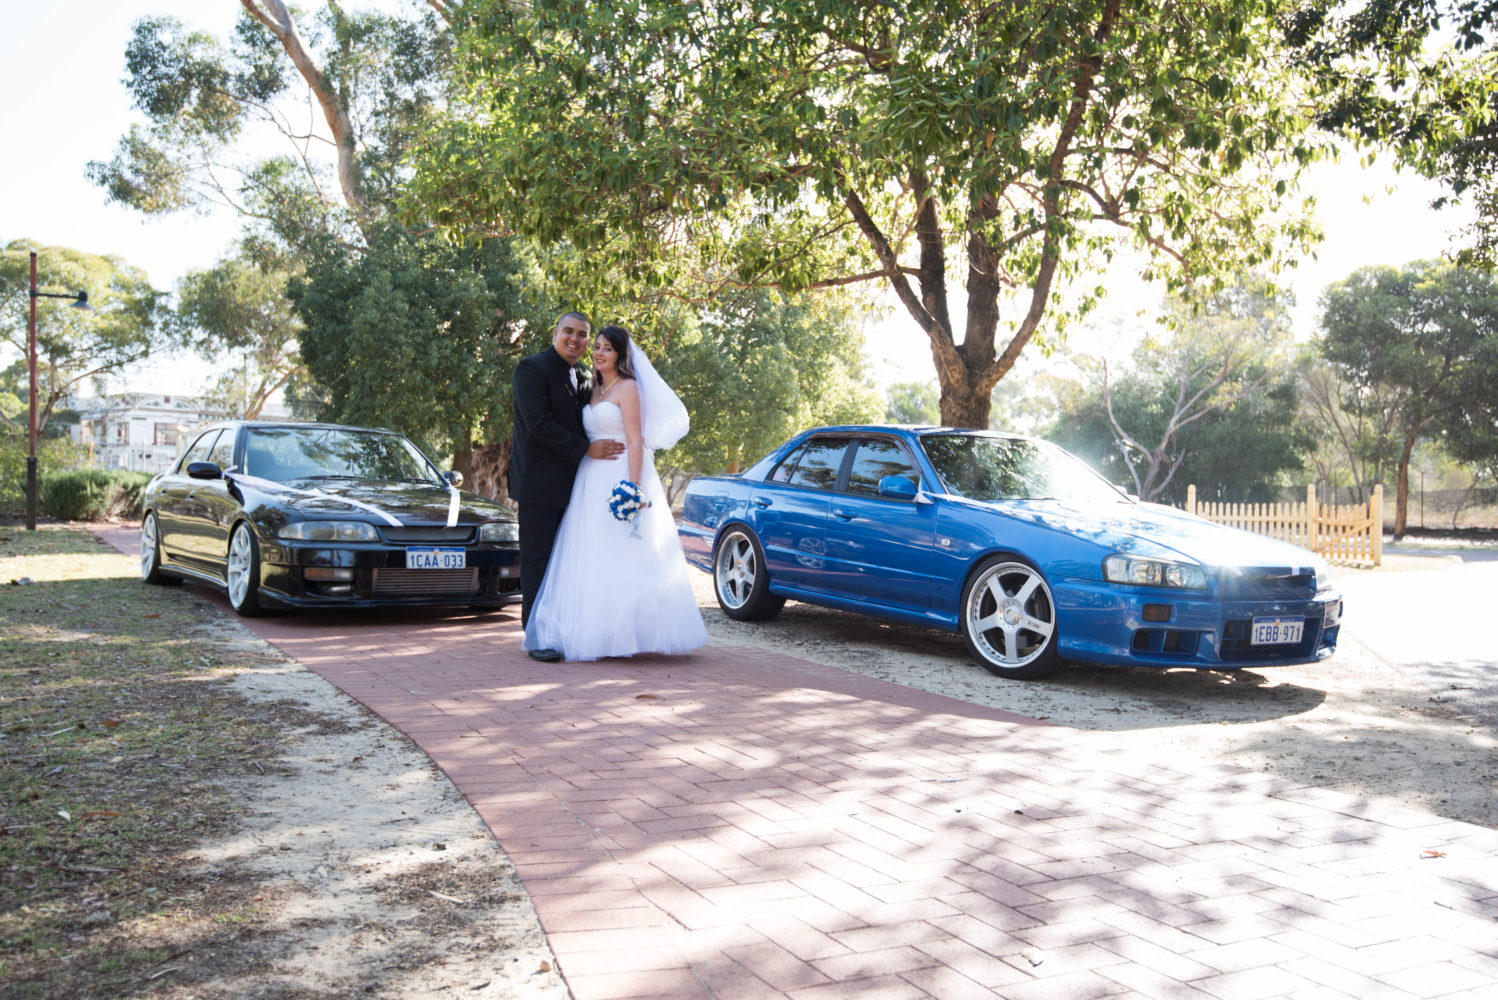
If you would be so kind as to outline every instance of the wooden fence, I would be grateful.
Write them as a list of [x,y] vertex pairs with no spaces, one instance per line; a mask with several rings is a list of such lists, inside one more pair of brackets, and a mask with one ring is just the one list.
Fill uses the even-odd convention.
[[1221,503],[1197,502],[1195,484],[1189,486],[1185,510],[1214,522],[1255,532],[1315,551],[1331,562],[1382,565],[1383,487],[1377,484],[1367,504],[1339,505],[1318,505],[1314,484],[1306,486],[1306,501],[1289,503]]

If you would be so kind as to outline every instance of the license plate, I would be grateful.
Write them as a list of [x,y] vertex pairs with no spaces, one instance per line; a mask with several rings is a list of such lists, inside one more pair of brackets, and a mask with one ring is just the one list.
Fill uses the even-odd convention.
[[466,569],[466,550],[460,547],[406,547],[406,569]]
[[1252,620],[1251,645],[1290,644],[1302,642],[1304,623],[1304,617],[1259,617]]

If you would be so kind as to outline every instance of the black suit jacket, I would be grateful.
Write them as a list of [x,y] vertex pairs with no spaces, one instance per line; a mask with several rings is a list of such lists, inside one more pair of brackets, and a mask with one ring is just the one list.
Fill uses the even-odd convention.
[[513,379],[514,421],[513,440],[508,469],[508,493],[517,503],[559,508],[567,507],[577,468],[590,444],[582,425],[581,405],[587,399],[585,382],[582,393],[575,396],[568,378],[569,367],[552,346],[524,358],[517,365]]

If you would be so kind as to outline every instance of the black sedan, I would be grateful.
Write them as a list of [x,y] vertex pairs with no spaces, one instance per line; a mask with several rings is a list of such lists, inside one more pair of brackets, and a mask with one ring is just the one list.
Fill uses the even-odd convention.
[[166,583],[192,577],[224,588],[236,613],[252,617],[271,607],[310,608],[430,605],[498,606],[519,595],[518,536],[514,513],[501,505],[458,490],[462,475],[442,472],[407,438],[387,430],[322,424],[234,421],[214,425],[201,432],[168,471],[155,477],[145,489],[139,566],[145,583]]

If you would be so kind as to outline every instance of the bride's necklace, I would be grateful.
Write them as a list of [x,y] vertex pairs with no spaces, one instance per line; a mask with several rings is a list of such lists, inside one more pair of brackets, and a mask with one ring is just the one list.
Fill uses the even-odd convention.
[[603,388],[600,398],[600,402],[606,400],[613,388],[617,386],[618,382],[621,380],[620,377],[616,377],[612,383],[606,383]]

